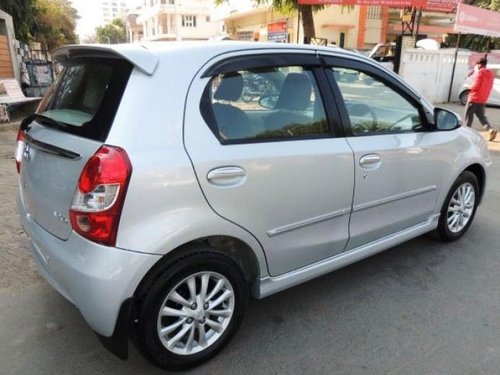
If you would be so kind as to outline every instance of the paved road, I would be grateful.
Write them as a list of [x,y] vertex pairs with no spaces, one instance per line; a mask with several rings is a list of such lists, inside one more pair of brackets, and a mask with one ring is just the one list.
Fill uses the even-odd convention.
[[[500,147],[500,141],[490,144],[495,163],[492,170],[487,195],[468,234],[458,242],[442,244],[424,236],[351,266],[261,301],[252,301],[242,327],[233,341],[222,353],[207,364],[188,373],[195,374],[458,374],[499,374],[500,370]],[[151,366],[132,348],[130,361],[122,362],[104,350],[77,311],[38,276],[27,250],[26,242],[15,213],[16,172],[11,155],[15,137],[14,131],[0,132],[0,190],[2,194],[0,211],[0,374],[157,374],[166,373]],[[488,115],[500,126],[500,109],[488,109]]]

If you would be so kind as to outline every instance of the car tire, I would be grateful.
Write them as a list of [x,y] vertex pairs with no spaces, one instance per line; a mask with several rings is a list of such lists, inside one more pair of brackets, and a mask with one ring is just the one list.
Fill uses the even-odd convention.
[[444,241],[453,241],[459,239],[469,228],[474,218],[478,204],[480,196],[479,184],[476,176],[472,173],[468,171],[464,171],[457,179],[452,186],[443,204],[440,214],[439,223],[436,232],[438,238]]
[[211,358],[228,343],[241,324],[248,301],[249,289],[240,267],[231,259],[222,254],[214,252],[207,246],[183,249],[182,257],[155,268],[147,278],[149,282],[144,283],[136,294],[137,304],[133,319],[133,338],[137,347],[150,362],[159,367],[170,370],[184,370],[195,366]]
[[460,92],[459,99],[461,104],[465,106],[467,104],[468,98],[470,91],[471,90],[466,90],[461,93]]

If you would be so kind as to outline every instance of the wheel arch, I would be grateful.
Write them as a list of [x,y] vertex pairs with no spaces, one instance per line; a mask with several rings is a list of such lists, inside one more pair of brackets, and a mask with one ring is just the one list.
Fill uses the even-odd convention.
[[486,184],[486,172],[482,165],[476,163],[471,165],[467,167],[464,171],[468,171],[474,174],[478,180],[480,192],[479,193],[479,202],[477,203],[481,203],[482,199],[483,198]]
[[462,105],[466,105],[462,99],[462,95],[466,93],[467,93],[467,97],[469,95],[470,89],[468,88],[463,88],[460,92],[458,96],[459,100]]
[[[202,237],[188,242],[177,247],[161,257],[145,275],[137,287],[134,295],[137,299],[151,286],[162,272],[172,264],[183,258],[199,252],[207,252],[207,245],[210,252],[218,253],[227,257],[234,261],[240,268],[248,285],[251,287],[259,280],[260,274],[259,262],[256,255],[250,246],[246,243],[238,238],[226,235],[212,235],[210,236]],[[201,244],[203,249],[199,250]]]

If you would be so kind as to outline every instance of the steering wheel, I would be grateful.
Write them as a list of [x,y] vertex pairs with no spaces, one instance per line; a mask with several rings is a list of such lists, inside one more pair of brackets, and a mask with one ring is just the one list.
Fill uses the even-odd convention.
[[371,123],[368,125],[361,124],[359,125],[351,123],[352,128],[355,133],[366,131],[369,132],[377,131],[379,129],[377,116],[373,109],[369,106],[365,104],[361,103],[347,103],[347,108],[349,116],[363,117],[368,114],[371,118]]
[[[395,131],[402,130],[402,128],[398,126],[397,125],[403,121],[413,117],[415,115],[411,113],[409,113],[400,118],[394,122],[390,124],[387,130],[391,131]],[[413,126],[412,124],[412,128],[413,130]]]

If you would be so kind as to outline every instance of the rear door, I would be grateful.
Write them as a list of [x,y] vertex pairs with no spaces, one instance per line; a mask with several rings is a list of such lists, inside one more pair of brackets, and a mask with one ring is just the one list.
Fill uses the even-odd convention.
[[[281,50],[279,55],[241,56],[234,59],[225,59],[202,76],[195,78],[189,93],[185,118],[185,144],[194,166],[201,187],[210,205],[219,215],[251,232],[263,245],[271,274],[278,275],[324,259],[343,251],[348,239],[348,227],[354,180],[352,152],[345,140],[335,130],[338,117],[333,108],[323,105],[332,99],[317,58],[314,54],[285,54]],[[252,86],[253,98],[242,98],[241,94],[248,92],[244,86],[252,74],[258,74],[262,93]]]
[[20,151],[21,155],[20,185],[21,197],[25,208],[35,222],[58,238],[67,239],[72,231],[69,221],[69,212],[80,174],[86,162],[99,148],[106,138],[111,126],[132,68],[130,63],[116,58],[96,57],[79,57],[66,61],[64,69],[57,81],[41,102],[36,116],[23,122],[25,147]]

